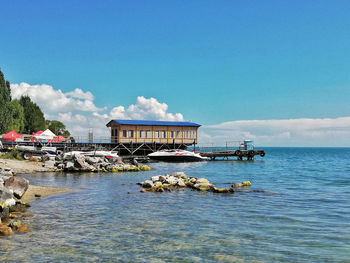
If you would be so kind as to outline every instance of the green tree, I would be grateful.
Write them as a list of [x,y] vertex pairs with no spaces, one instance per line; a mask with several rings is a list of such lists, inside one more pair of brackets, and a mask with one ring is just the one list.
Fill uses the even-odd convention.
[[68,131],[63,123],[59,121],[55,120],[49,121],[51,120],[47,120],[46,123],[46,127],[51,130],[51,131],[57,135],[61,135],[66,138],[70,136],[70,132]]
[[10,130],[10,126],[12,122],[12,113],[11,98],[11,94],[10,85],[9,81],[6,81],[4,75],[0,69],[0,133],[4,133],[9,131]]
[[13,100],[12,102],[11,100],[12,114],[12,122],[10,126],[10,130],[14,130],[17,132],[23,132],[24,128],[24,110],[22,106],[18,100]]
[[39,130],[44,130],[45,128],[45,120],[44,115],[39,106],[30,100],[29,96],[22,96],[19,101],[19,102],[22,106],[24,111],[24,127],[23,131],[30,134]]

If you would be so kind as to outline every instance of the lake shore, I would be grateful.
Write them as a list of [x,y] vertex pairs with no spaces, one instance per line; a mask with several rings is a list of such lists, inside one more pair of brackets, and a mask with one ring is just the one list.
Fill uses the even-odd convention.
[[[15,174],[30,174],[38,172],[53,172],[54,169],[42,166],[43,163],[24,160],[19,160],[1,159],[0,157],[0,167],[5,168],[11,168]],[[29,185],[27,190],[21,199],[21,201],[28,202],[36,199],[67,192],[73,190],[70,188],[57,187],[47,186]]]
[[5,168],[11,168],[14,172],[15,174],[24,173],[44,172],[47,172],[54,171],[54,169],[46,167],[43,167],[43,163],[39,162],[24,160],[18,160],[4,159],[0,158],[0,167]]
[[21,199],[21,201],[27,202],[41,198],[42,198],[63,193],[73,190],[72,188],[55,187],[49,186],[45,186],[29,185],[28,189],[27,190]]

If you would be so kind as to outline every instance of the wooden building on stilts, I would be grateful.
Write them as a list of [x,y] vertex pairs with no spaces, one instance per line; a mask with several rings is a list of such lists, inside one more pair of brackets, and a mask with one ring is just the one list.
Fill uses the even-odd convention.
[[161,121],[137,120],[112,120],[105,125],[110,128],[111,134],[111,143],[116,145],[114,149],[118,150],[120,155],[143,155],[163,149],[185,149],[190,146],[198,144],[198,129],[201,125],[195,123],[189,122]]

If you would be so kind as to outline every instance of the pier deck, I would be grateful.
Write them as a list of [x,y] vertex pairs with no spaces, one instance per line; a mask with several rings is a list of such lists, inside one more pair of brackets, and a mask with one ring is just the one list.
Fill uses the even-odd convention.
[[215,160],[218,158],[227,159],[230,157],[237,157],[238,160],[243,160],[243,158],[246,158],[248,160],[253,160],[256,155],[263,157],[265,156],[265,151],[263,150],[233,150],[231,151],[204,152],[201,152],[200,155],[204,157],[208,157],[211,160]]

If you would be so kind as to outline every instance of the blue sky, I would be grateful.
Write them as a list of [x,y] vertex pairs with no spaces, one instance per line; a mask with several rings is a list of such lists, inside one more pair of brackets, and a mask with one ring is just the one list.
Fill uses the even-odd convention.
[[24,82],[34,85],[46,84],[65,93],[78,89],[93,93],[95,107],[111,109],[119,105],[127,106],[135,103],[137,97],[153,98],[168,105],[168,112],[182,113],[184,120],[190,120],[206,125],[214,125],[225,122],[243,120],[265,120],[311,118],[334,118],[350,116],[350,34],[349,1],[246,1],[202,1],[6,1],[2,6],[0,53],[0,67],[12,84]]

